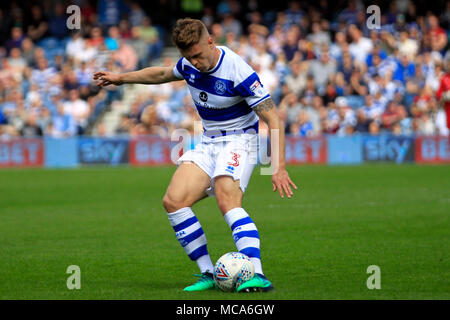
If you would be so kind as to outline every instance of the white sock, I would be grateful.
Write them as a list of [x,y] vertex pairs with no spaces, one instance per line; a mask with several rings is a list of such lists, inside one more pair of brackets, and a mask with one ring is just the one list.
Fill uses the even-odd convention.
[[226,213],[223,217],[232,230],[233,239],[239,252],[247,255],[253,263],[255,268],[255,273],[263,274],[260,256],[260,241],[258,232],[256,226],[245,210],[242,208],[234,208]]
[[213,273],[214,268],[207,250],[207,244],[206,237],[198,220],[189,206],[178,210],[172,213],[168,213],[168,218],[175,232],[176,237],[190,259],[196,261],[201,273],[206,272]]

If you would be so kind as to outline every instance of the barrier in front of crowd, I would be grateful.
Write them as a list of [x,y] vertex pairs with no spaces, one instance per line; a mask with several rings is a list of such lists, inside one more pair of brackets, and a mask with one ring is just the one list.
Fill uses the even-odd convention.
[[[74,167],[90,165],[102,165],[115,166],[119,165],[142,166],[169,165],[176,163],[176,159],[186,150],[193,147],[194,143],[187,145],[177,141],[173,141],[155,136],[146,136],[130,137],[126,136],[104,137],[93,137],[84,136],[63,139],[51,138],[14,138],[0,140],[0,168],[19,167],[46,167],[50,168],[65,167]],[[357,134],[350,136],[343,136],[327,135],[311,138],[306,138],[290,136],[286,136],[286,163],[295,165],[310,164],[349,165],[366,163],[389,162],[400,164],[405,163],[435,164],[442,163],[450,163],[450,138],[439,136],[397,136],[390,134],[371,135],[365,134]],[[269,165],[268,139],[260,136],[259,162],[264,165]]]

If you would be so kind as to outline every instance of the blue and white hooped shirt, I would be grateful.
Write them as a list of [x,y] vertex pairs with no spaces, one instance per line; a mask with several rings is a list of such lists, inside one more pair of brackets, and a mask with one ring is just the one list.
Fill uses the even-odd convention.
[[219,46],[221,53],[217,65],[211,70],[207,72],[201,72],[194,67],[187,59],[181,58],[173,70],[175,77],[181,79],[185,79],[197,110],[202,120],[203,126],[206,132],[211,131],[216,131],[245,130],[249,128],[257,126],[258,121],[258,117],[252,108],[270,97],[270,93],[263,87],[257,74],[240,56],[225,46]]

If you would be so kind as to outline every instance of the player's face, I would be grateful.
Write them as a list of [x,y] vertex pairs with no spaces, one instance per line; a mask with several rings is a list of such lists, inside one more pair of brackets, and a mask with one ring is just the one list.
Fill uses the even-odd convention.
[[209,36],[205,36],[200,42],[196,44],[185,50],[182,50],[181,53],[191,64],[201,72],[206,72],[212,68],[214,63],[215,55],[215,47],[213,39]]

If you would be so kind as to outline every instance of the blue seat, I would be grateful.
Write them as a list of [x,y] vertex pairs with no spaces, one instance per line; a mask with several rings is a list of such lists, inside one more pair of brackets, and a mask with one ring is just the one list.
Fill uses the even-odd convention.
[[350,96],[346,96],[348,106],[353,107],[351,108],[355,110],[361,107],[365,104],[365,99],[363,96],[355,95],[348,95]]
[[56,38],[52,37],[48,37],[41,40],[37,43],[37,46],[41,47],[45,50],[50,50],[58,47],[59,45],[59,40]]

